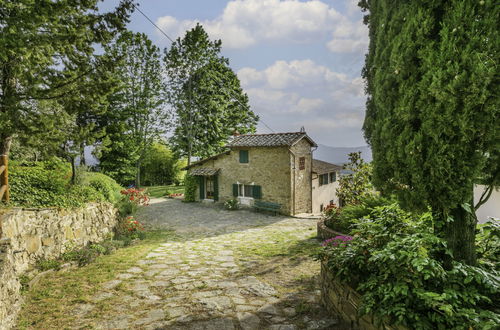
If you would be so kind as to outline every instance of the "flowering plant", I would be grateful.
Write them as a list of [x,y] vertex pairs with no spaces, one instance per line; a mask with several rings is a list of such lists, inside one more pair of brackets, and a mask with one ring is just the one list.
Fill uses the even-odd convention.
[[149,197],[146,193],[144,189],[140,189],[131,187],[133,188],[123,189],[120,193],[123,195],[127,197],[128,201],[137,205],[141,205],[145,206],[149,205]]
[[322,244],[322,246],[326,247],[327,246],[332,246],[336,247],[342,245],[348,244],[353,238],[352,236],[343,235],[339,235],[332,238],[325,240]]
[[129,216],[128,218],[127,216],[125,223],[125,227],[128,232],[134,232],[143,231],[144,229],[144,227],[139,221],[135,220],[133,216]]
[[168,197],[170,198],[181,197],[185,195],[182,193],[171,193],[173,194],[169,194]]

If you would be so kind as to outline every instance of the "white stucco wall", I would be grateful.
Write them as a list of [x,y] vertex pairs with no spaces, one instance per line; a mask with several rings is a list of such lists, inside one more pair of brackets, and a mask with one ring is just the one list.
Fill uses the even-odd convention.
[[[495,218],[500,219],[500,188],[495,189],[488,200],[488,201],[479,208],[476,213],[479,223],[484,223],[491,217]],[[478,202],[486,186],[480,185],[476,185],[474,189],[474,203]]]
[[[330,202],[332,199],[338,207],[338,199],[336,195],[336,190],[339,185],[337,179],[335,182],[326,184],[326,185],[319,186],[319,179],[317,174],[313,174],[312,187],[312,210],[313,214],[319,214],[321,213],[320,209],[320,205],[323,204],[325,208]],[[338,172],[337,177],[338,179]]]

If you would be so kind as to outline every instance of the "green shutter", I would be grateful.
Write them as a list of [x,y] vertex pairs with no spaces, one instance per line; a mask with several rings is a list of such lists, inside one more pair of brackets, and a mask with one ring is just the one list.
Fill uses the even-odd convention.
[[233,184],[233,195],[234,197],[238,197],[238,184]]
[[240,163],[247,163],[249,162],[248,151],[249,150],[240,150],[239,153],[239,159]]
[[253,198],[257,199],[261,199],[262,198],[262,194],[261,187],[262,186],[254,185],[252,190],[253,196]]
[[218,175],[214,175],[213,179],[214,181],[214,201],[218,201],[219,200],[219,196],[218,181]]
[[205,180],[204,176],[199,176],[199,192],[200,200],[206,199],[205,198]]

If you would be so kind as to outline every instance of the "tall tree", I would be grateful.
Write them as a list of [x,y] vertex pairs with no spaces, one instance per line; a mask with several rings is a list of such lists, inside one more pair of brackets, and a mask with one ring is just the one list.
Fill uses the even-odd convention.
[[[103,116],[101,125],[105,126],[109,142],[104,144],[101,153],[101,166],[103,170],[114,174],[115,178],[122,182],[131,180],[130,176],[133,174],[136,186],[140,186],[141,182],[141,163],[147,151],[155,139],[166,132],[169,122],[169,113],[164,105],[164,99],[162,94],[164,90],[161,68],[161,54],[159,48],[152,43],[144,33],[125,32],[117,39],[116,43],[106,48],[106,52],[113,58],[117,58],[117,76],[122,83],[109,98],[110,104],[110,111]],[[118,177],[124,175],[129,178]]]
[[103,64],[95,54],[94,49],[95,45],[107,43],[117,31],[124,29],[133,6],[132,0],[122,0],[114,12],[100,13],[97,6],[99,0],[79,1],[61,1],[3,0],[0,9],[0,123],[0,152],[8,155],[13,136],[23,132],[23,120],[31,116],[35,110],[30,105],[30,100],[63,98],[70,94],[79,95],[79,84],[85,76]]
[[250,109],[247,95],[243,92],[236,74],[230,69],[228,59],[220,56],[222,44],[220,40],[212,41],[200,24],[186,33],[183,39],[179,38],[174,42],[169,50],[165,50],[164,60],[167,78],[167,99],[175,111],[176,116],[175,127],[175,134],[171,140],[174,149],[182,155],[187,157],[189,163],[192,156],[208,156],[220,151],[230,135],[237,131],[241,133],[254,132],[258,118]]
[[474,246],[476,222],[472,205],[474,182],[483,177],[491,185],[498,184],[498,163],[500,149],[499,92],[499,78],[498,73],[500,8],[494,0],[468,1],[372,1],[362,0],[359,5],[370,13],[364,18],[369,27],[370,45],[363,74],[367,81],[368,102],[364,126],[365,135],[373,150],[374,182],[382,191],[395,192],[406,206],[415,209],[431,208],[435,216],[435,232],[444,237],[455,260],[474,264],[476,259]]

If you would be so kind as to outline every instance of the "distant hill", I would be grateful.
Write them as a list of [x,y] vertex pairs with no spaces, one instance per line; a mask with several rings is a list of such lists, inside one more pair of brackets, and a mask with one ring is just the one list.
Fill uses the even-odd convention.
[[313,158],[316,159],[336,164],[343,164],[348,162],[348,153],[354,152],[361,151],[361,155],[363,159],[367,162],[372,162],[372,155],[371,150],[369,146],[351,147],[333,147],[319,144],[318,149],[313,152]]

